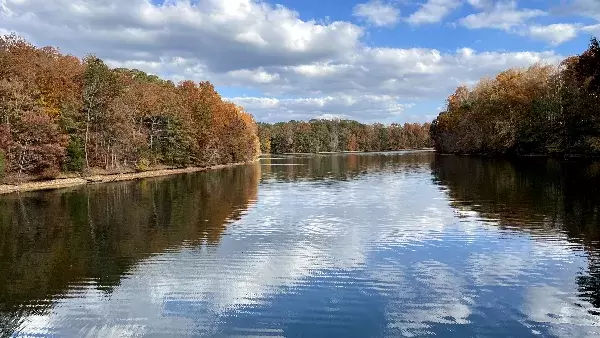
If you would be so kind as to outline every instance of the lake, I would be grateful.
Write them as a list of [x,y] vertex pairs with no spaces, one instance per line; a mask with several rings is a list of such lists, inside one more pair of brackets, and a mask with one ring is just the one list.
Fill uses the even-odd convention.
[[531,158],[514,161],[438,155],[427,151],[363,154],[265,156],[259,163],[208,172],[0,197],[0,335],[113,336],[358,336],[600,336],[600,161]]

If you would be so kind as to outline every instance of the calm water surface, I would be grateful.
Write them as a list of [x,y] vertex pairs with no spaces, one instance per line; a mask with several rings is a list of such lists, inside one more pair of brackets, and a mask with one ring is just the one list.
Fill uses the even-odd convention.
[[512,162],[409,152],[405,153],[269,157],[258,164],[204,173],[0,197],[0,335],[77,336],[173,336],[400,336],[599,336],[600,328],[600,163],[581,161],[561,162],[543,159],[528,159]]

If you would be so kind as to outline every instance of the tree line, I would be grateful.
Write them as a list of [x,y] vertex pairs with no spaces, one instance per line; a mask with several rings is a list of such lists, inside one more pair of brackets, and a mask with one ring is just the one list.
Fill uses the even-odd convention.
[[471,89],[461,86],[448,98],[446,110],[440,114],[431,126],[431,136],[436,150],[447,153],[494,154],[517,155],[537,154],[556,155],[600,155],[600,44],[596,38],[592,38],[589,47],[583,54],[567,58],[558,66],[535,65],[527,69],[512,69],[502,72],[492,79],[483,79]]
[[57,49],[49,47],[39,48],[14,35],[0,37],[0,173],[31,175],[42,177],[53,177],[62,172],[81,172],[96,168],[107,170],[126,168],[145,170],[158,166],[202,166],[247,161],[255,158],[260,152],[256,124],[252,116],[235,104],[224,101],[209,82],[195,83],[187,80],[177,84],[134,69],[111,69],[99,58],[92,56],[81,59],[60,53]]
[[421,124],[413,123],[384,125],[378,123],[369,125],[349,120],[330,120],[316,119],[308,122],[298,121],[282,122],[273,124],[259,123],[259,136],[262,153],[307,153],[353,151],[389,151],[407,149],[414,149],[431,147],[431,141],[429,135],[429,123]]

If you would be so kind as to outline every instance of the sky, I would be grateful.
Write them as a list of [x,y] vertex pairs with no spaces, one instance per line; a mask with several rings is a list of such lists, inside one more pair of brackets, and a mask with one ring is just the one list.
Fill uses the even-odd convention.
[[81,57],[93,53],[113,67],[136,68],[177,82],[185,79],[212,82],[224,98],[241,105],[259,121],[272,122],[318,118],[344,118],[367,122],[397,123],[430,121],[444,108],[446,99],[458,85],[473,85],[483,77],[490,77],[510,67],[527,67],[535,63],[556,64],[564,57],[582,53],[592,36],[600,36],[600,0],[236,0],[0,0],[0,34],[16,33],[38,46],[55,46],[65,53]]

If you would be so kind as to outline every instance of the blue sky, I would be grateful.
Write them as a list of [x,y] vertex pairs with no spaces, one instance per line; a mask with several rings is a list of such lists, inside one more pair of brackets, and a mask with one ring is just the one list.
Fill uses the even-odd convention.
[[584,51],[591,35],[600,35],[600,0],[372,0],[336,1],[205,0],[54,0],[0,0],[0,33],[16,32],[37,45],[53,45],[68,53],[80,56],[92,53],[106,60],[111,66],[136,68],[177,81],[185,79],[212,81],[224,97],[243,106],[259,120],[268,122],[317,118],[348,118],[366,122],[422,122],[432,120],[444,107],[445,98],[459,85],[469,85],[511,67],[527,67],[535,63],[557,64],[563,57]]
[[[526,50],[555,50],[565,55],[580,53],[589,40],[591,33],[579,35],[571,40],[557,46],[552,46],[544,41],[514,34],[507,34],[505,31],[491,28],[471,29],[456,24],[461,19],[478,11],[466,1],[462,1],[458,7],[439,22],[419,25],[412,25],[408,23],[400,23],[391,27],[368,26],[368,35],[363,40],[370,45],[403,48],[420,47],[433,48],[448,51],[467,46],[479,50],[521,51]],[[303,20],[333,20],[350,21],[363,26],[366,22],[359,17],[353,16],[353,10],[355,6],[369,1],[320,1],[316,0],[294,1],[269,1],[274,4],[280,4],[297,11]],[[538,9],[550,13],[528,21],[529,25],[533,23],[547,25],[557,23],[580,23],[586,25],[598,24],[596,19],[564,11],[569,1],[536,0],[516,1],[517,8]],[[426,2],[417,0],[407,1],[382,1],[381,3],[390,4],[399,9],[401,15],[407,16],[419,10],[420,5]]]

